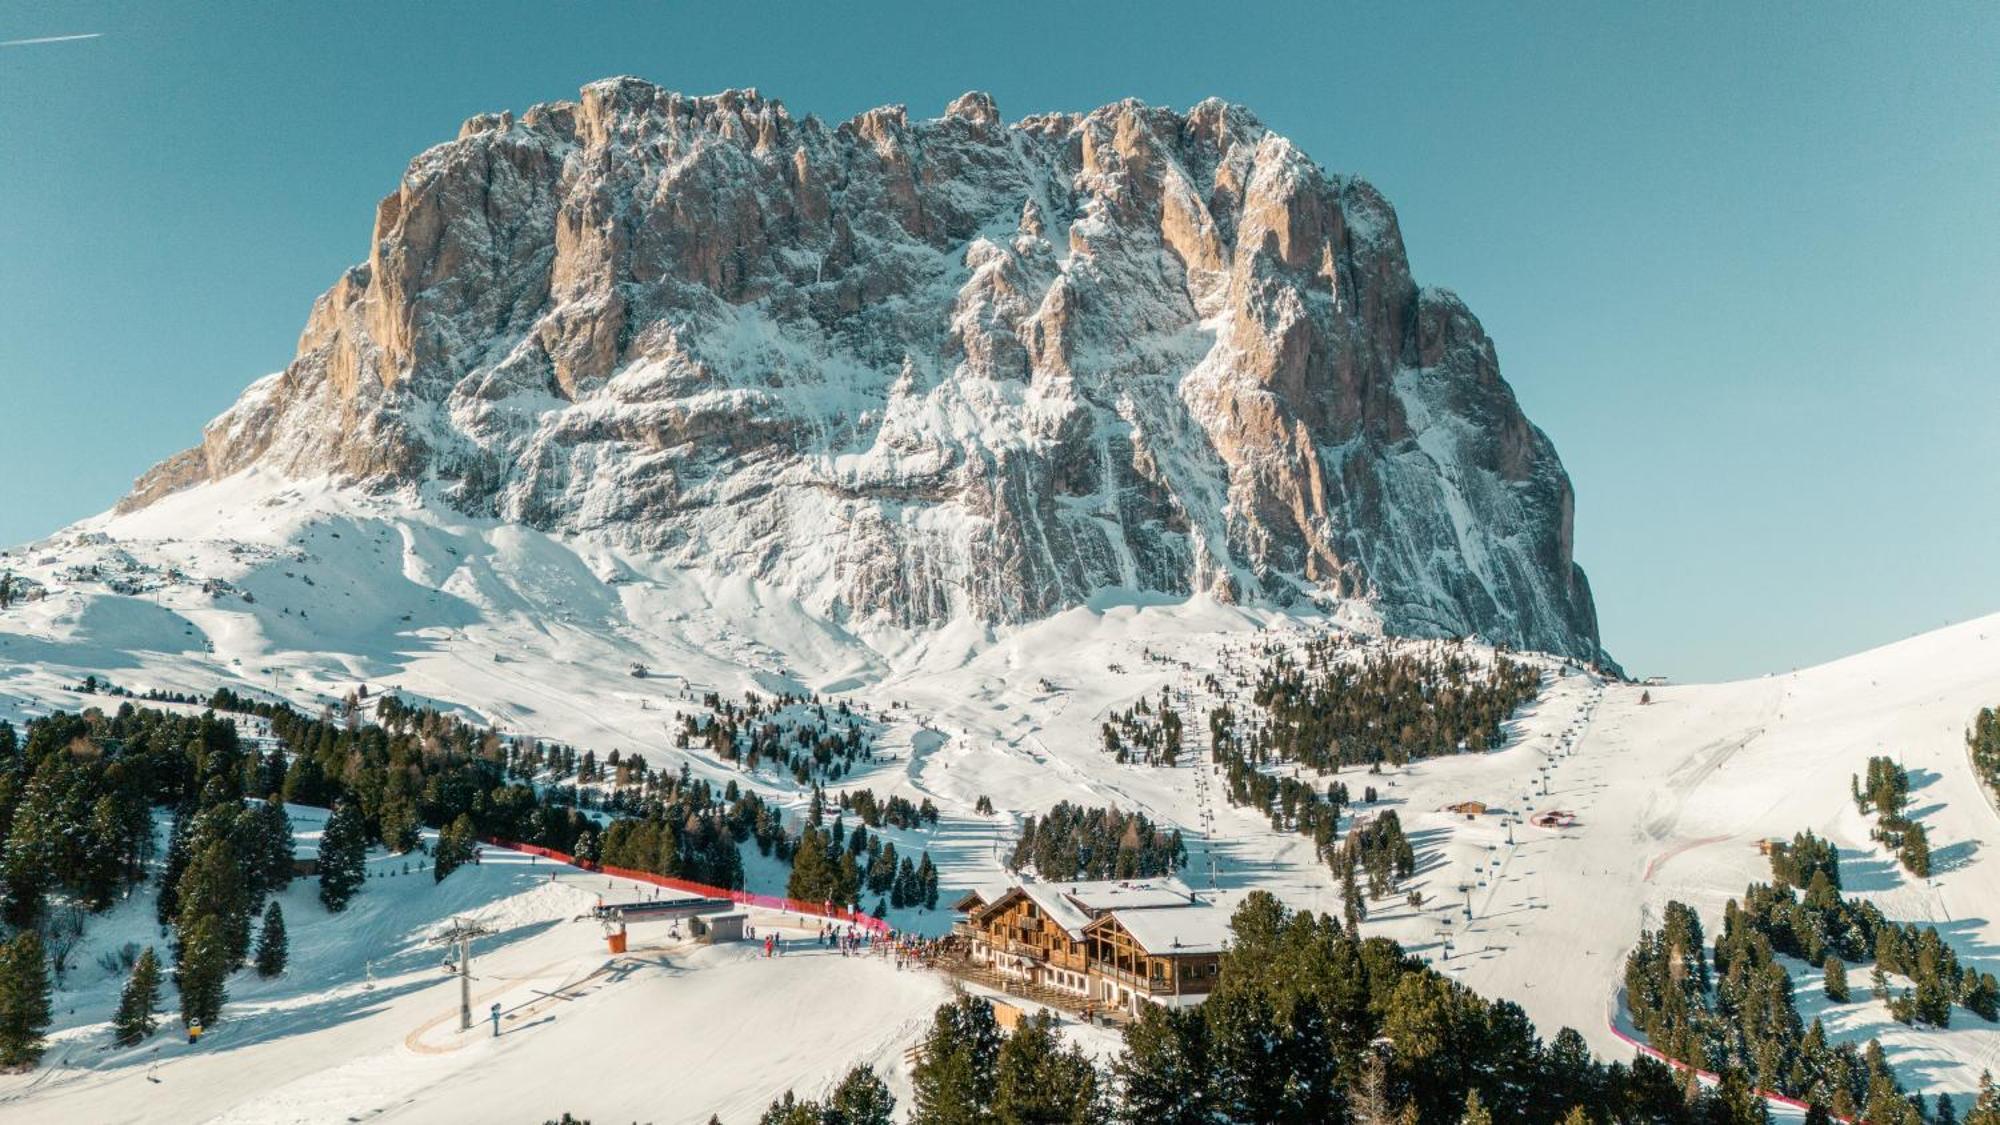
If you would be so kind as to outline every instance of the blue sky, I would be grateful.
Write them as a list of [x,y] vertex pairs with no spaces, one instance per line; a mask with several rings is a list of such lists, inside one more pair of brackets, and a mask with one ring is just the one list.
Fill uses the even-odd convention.
[[0,4],[0,40],[99,32],[100,38],[0,49],[0,542],[19,542],[106,507],[152,462],[182,447],[253,378],[286,363],[312,299],[364,253],[374,207],[409,159],[474,113],[572,97],[584,81],[626,72],[694,93],[750,84],[829,120],[897,101],[929,116],[966,88],[992,91],[1007,118],[1131,97],[1182,106],[1213,94],[1245,103],[1330,169],[1367,176],[1397,205],[1418,279],[1458,290],[1484,322],[1528,414],[1552,436],[1577,485],[1577,555],[1593,579],[1607,645],[1632,671],[1705,679],[1788,669],[2000,608],[2000,361],[2000,5],[1089,5],[370,4],[308,5],[14,3]]

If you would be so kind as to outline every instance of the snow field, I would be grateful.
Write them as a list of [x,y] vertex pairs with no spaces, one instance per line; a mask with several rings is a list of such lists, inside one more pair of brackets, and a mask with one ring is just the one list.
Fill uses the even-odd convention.
[[[598,751],[641,751],[652,765],[750,785],[796,814],[806,795],[788,779],[672,749],[672,732],[703,691],[820,690],[865,706],[884,724],[880,761],[841,783],[938,805],[936,829],[884,832],[902,855],[930,851],[947,890],[998,882],[1019,821],[1064,800],[1137,810],[1187,833],[1190,884],[1228,897],[1265,887],[1299,908],[1340,912],[1338,885],[1304,836],[1274,832],[1262,814],[1230,807],[1208,767],[1205,674],[1254,667],[1248,647],[1338,625],[1369,631],[1366,612],[1344,605],[1337,619],[1107,593],[1091,605],[1016,629],[959,621],[927,634],[853,633],[747,581],[709,579],[595,545],[448,516],[400,502],[244,476],[30,546],[7,560],[52,592],[0,615],[0,718],[114,702],[68,690],[89,671],[129,687],[205,691],[229,681],[316,707],[365,682],[523,733]],[[1547,1036],[1572,1025],[1607,1059],[1631,1055],[1609,1029],[1626,950],[1674,898],[1695,905],[1713,931],[1726,901],[1769,874],[1756,842],[1810,828],[1840,846],[1847,886],[1898,920],[1935,924],[1968,964],[2000,971],[2000,871],[1983,846],[2000,823],[1969,771],[1963,731],[1978,707],[2000,704],[2000,618],[1991,616],[1802,672],[1729,684],[1641,688],[1552,671],[1545,693],[1512,722],[1504,749],[1340,776],[1354,793],[1375,784],[1417,846],[1419,909],[1399,898],[1371,904],[1367,931],[1393,937],[1476,991],[1518,1001]],[[764,1029],[735,1039],[744,1067],[673,1078],[689,1096],[743,1106],[887,1048],[860,1031],[922,1020],[935,1000],[893,974],[881,988],[851,978],[822,992],[812,975],[781,997],[712,983],[803,973],[709,954],[550,1006],[542,1040],[597,1031],[594,1052],[623,1051],[635,1028],[675,1051],[694,1051],[721,1034],[658,1029],[619,1008],[657,986],[659,1018],[702,1027],[738,1016]],[[238,1048],[267,1079],[354,1065],[354,1098],[409,1082],[412,1118],[444,1113],[432,1077],[492,1052],[539,1064],[523,1039],[421,1060],[395,1054],[408,1032],[456,1003],[434,961],[401,992],[363,989],[370,954],[326,952],[313,969],[330,1009],[302,1030]],[[564,969],[603,965],[601,934],[553,919],[592,900],[588,886],[507,884],[505,864],[455,874],[434,902],[427,882],[371,881],[349,914],[307,934],[316,903],[285,904],[301,973],[309,945],[389,951],[420,927],[410,918],[368,922],[368,900],[420,888],[425,925],[453,909],[456,880],[525,919],[494,966],[561,984]],[[1826,1006],[1813,967],[1798,967],[1798,1003],[1838,1038],[1879,1037],[1907,1082],[1928,1090],[1970,1091],[1982,1068],[2000,1069],[2000,1030],[1960,1011],[1947,1031],[1902,1028],[1873,1000]],[[1913,813],[1929,830],[1938,873],[1916,882],[1874,845],[1847,788],[1870,754],[1898,755],[1913,774]],[[1104,718],[1165,687],[1176,693],[1189,748],[1175,769],[1115,764],[1099,743]],[[91,1094],[145,1080],[124,1063],[84,1068],[80,1057],[35,1080],[34,1101],[118,1113],[119,1096]],[[445,1086],[463,1100],[511,1090],[513,1066],[471,1068]],[[159,588],[134,595],[57,574],[89,563]],[[605,1117],[673,1120],[665,1109],[621,1101],[607,1079]],[[747,854],[752,889],[782,890],[782,868]],[[947,914],[903,911],[893,924],[936,933]],[[1576,815],[1569,828],[1539,829],[1520,820],[1548,808]],[[1471,820],[1444,807],[1478,799],[1508,812]],[[13,1080],[0,1086],[0,1118],[23,1105]],[[256,596],[204,593],[198,578],[217,578]],[[95,919],[92,941],[114,939],[126,923]],[[714,1006],[682,1010],[670,996],[705,995]],[[847,1044],[800,1056],[800,1039]],[[243,985],[238,1000],[261,1003],[263,986]],[[161,1070],[208,1064],[175,1056]]]
[[[95,965],[94,952],[133,940],[162,947],[149,890],[96,919],[60,1002],[49,1057],[34,1075],[0,1077],[0,1121],[313,1122],[350,1119],[430,1121],[539,1119],[566,1111],[600,1119],[668,1122],[751,1119],[787,1084],[816,1094],[858,1061],[869,1061],[906,1094],[902,1055],[950,992],[942,977],[813,944],[815,921],[753,910],[757,933],[782,932],[791,947],[781,958],[763,959],[760,942],[704,947],[675,937],[664,921],[633,924],[627,955],[610,955],[601,926],[580,916],[598,902],[651,898],[657,889],[490,847],[481,860],[434,886],[428,872],[370,878],[344,914],[330,915],[317,903],[315,882],[301,879],[282,895],[293,956],[286,974],[268,982],[245,970],[232,977],[226,1019],[195,1047],[182,1038],[169,985],[161,1031],[134,1049],[112,1047],[107,1021],[125,977]],[[477,920],[500,932],[474,942],[474,1031],[459,1033],[458,978],[440,970],[448,951],[427,939],[454,916]],[[495,1002],[503,1009],[502,1035],[492,1039],[485,1012]],[[376,851],[370,867],[399,872],[404,859]],[[293,807],[303,827],[311,810]]]

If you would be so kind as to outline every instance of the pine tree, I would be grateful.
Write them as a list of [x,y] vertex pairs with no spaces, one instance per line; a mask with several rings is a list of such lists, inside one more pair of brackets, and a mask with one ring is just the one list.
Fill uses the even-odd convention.
[[1829,953],[1824,964],[1824,989],[1828,999],[1836,1003],[1845,1003],[1850,999],[1844,963],[1838,955]]
[[230,967],[242,964],[250,950],[250,913],[252,908],[244,867],[231,843],[225,838],[205,845],[189,864],[178,885],[179,908],[177,926],[185,942],[188,929],[198,920],[213,919],[217,922]]
[[318,855],[319,897],[329,911],[338,912],[344,909],[365,878],[366,841],[364,824],[358,806],[344,800],[336,805],[326,824]]
[[1996,1088],[1991,1072],[1983,1071],[1975,1099],[1964,1120],[1964,1125],[2000,1125],[2000,1090]]
[[27,1069],[38,1063],[45,1049],[44,1034],[52,1019],[51,994],[46,955],[40,936],[32,930],[26,930],[0,948],[0,1068]]
[[864,1064],[852,1068],[828,1098],[826,1110],[840,1125],[892,1125],[896,1101],[887,1086],[870,1065]]
[[156,903],[157,917],[161,925],[171,925],[178,914],[178,883],[190,859],[190,837],[192,826],[192,810],[181,808],[176,810],[170,828],[167,847],[160,876],[160,888]]
[[259,810],[259,849],[258,863],[262,870],[262,886],[271,891],[283,891],[294,877],[294,830],[283,803],[274,796],[266,800]]
[[79,875],[80,895],[86,908],[94,912],[106,909],[113,903],[120,885],[134,865],[128,861],[124,844],[124,826],[129,820],[119,793],[106,793],[93,802],[88,829],[83,840],[83,868]]
[[788,1090],[779,1098],[774,1100],[758,1120],[757,1125],[829,1125],[826,1111],[816,1102],[810,1100],[800,1101],[792,1090]]
[[411,801],[399,790],[386,797],[379,815],[382,842],[389,850],[398,854],[407,853],[417,847],[421,840],[419,815]]
[[1122,1093],[1119,1120],[1126,1125],[1208,1125],[1217,1119],[1211,1103],[1206,1024],[1199,1009],[1176,1009],[1150,1004],[1143,1006],[1139,1018],[1125,1030],[1124,1050],[1113,1063],[1113,1074]]
[[916,873],[923,906],[928,911],[936,908],[939,895],[939,878],[938,873],[927,851],[922,854],[920,863]]
[[477,832],[468,814],[460,814],[454,821],[440,832],[433,869],[434,882],[440,882],[453,871],[471,860],[476,847]]
[[1340,1097],[1338,1065],[1328,1019],[1326,1002],[1317,995],[1308,994],[1294,998],[1289,1021],[1284,1025],[1281,1052],[1290,1104],[1286,1115],[1277,1119],[1277,1125],[1317,1125],[1323,1118],[1314,1107],[1337,1104]]
[[47,893],[61,863],[61,845],[76,829],[62,823],[61,787],[57,779],[42,776],[54,771],[44,770],[27,781],[23,796],[13,812],[0,856],[0,918],[15,929],[25,929],[39,922],[46,905]]
[[268,978],[281,974],[285,969],[288,958],[288,939],[280,903],[274,899],[266,906],[256,946],[255,961],[257,972],[261,977]]
[[872,858],[867,870],[867,885],[869,890],[879,895],[887,894],[893,882],[897,867],[897,856],[893,842],[885,842]]
[[113,1024],[115,1042],[124,1047],[139,1043],[152,1034],[156,1027],[155,1015],[159,1006],[160,983],[160,966],[154,950],[149,946],[140,955],[123,991]]
[[176,983],[179,989],[183,1024],[191,1027],[196,1024],[211,1028],[216,1022],[227,999],[226,978],[232,965],[220,921],[213,915],[205,915],[196,920],[184,936],[175,973]]
[[1484,1104],[1476,1087],[1467,1091],[1464,1111],[1460,1118],[1460,1125],[1493,1125],[1493,1117]]
[[998,1053],[993,1111],[1001,1123],[1048,1123],[1052,1125],[1095,1125],[1104,1115],[1096,1069],[1078,1046],[1064,1046],[1052,1015],[1045,1011],[1026,1018],[1005,1040]]
[[838,873],[827,858],[825,835],[816,829],[808,827],[802,835],[798,844],[787,886],[787,896],[805,902],[819,902],[833,896]]
[[987,1125],[994,1096],[1001,1036],[990,1006],[983,999],[965,996],[939,1008],[924,1042],[923,1056],[912,1071],[913,1105],[911,1125]]
[[853,853],[842,851],[836,866],[836,875],[833,899],[838,904],[852,908],[859,908],[859,894],[862,884],[861,873]]
[[1749,1076],[1742,1068],[1731,1066],[1722,1070],[1715,1094],[1725,1113],[1720,1119],[1743,1125],[1765,1125],[1769,1120],[1768,1104],[1755,1090]]
[[1214,1071],[1212,1080],[1218,1113],[1227,1121],[1279,1121],[1287,1104],[1286,1065],[1270,1000],[1259,990],[1226,990],[1210,996],[1203,1007],[1209,1030],[1209,1059]]
[[1931,855],[1926,832],[1922,824],[1913,821],[1908,823],[1904,831],[1903,843],[1900,852],[1900,858],[1907,871],[1919,878],[1928,878],[1931,872]]

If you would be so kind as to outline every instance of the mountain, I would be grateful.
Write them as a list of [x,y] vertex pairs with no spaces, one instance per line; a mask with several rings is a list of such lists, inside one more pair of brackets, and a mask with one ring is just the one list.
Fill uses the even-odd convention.
[[188,449],[143,476],[121,511],[249,469],[415,495],[461,512],[656,553],[665,563],[762,580],[836,623],[921,628],[957,616],[1011,623],[1045,617],[1107,588],[1283,604],[1314,594],[1368,598],[1392,631],[1464,635],[1602,661],[1588,581],[1572,560],[1572,488],[1550,441],[1524,417],[1479,323],[1454,294],[1413,282],[1393,209],[1368,183],[1326,172],[1243,109],[1211,99],[1183,113],[1131,101],[1004,124],[989,96],[969,93],[927,122],[884,107],[833,127],[747,89],[694,98],[621,77],[585,86],[579,99],[467,120],[456,139],[421,154],[377,209],[369,253],[316,302],[290,365],[256,383]]

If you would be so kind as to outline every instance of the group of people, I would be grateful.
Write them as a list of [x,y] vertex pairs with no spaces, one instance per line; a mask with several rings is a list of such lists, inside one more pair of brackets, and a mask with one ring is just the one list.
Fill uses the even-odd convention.
[[[836,949],[844,957],[871,954],[893,959],[897,970],[934,966],[945,952],[946,940],[890,930],[879,934],[851,923],[823,920],[818,922],[816,935],[812,939],[819,947]],[[763,938],[763,956],[770,958],[784,955],[785,939],[778,933],[767,933]],[[797,921],[801,928],[808,926],[808,920],[802,916]]]
[[[843,927],[835,922],[821,922],[815,942],[822,947],[837,946],[842,956],[858,956],[878,940],[866,931],[850,924]],[[784,937],[777,933],[768,933],[763,940],[765,958],[781,956],[784,950]],[[754,929],[746,926],[746,937],[754,938]],[[806,925],[805,917],[798,919],[801,929]]]
[[898,934],[893,931],[878,944],[878,949],[888,956],[892,956],[899,971],[907,967],[934,967],[945,952],[946,942],[941,938],[928,938],[912,934]]

